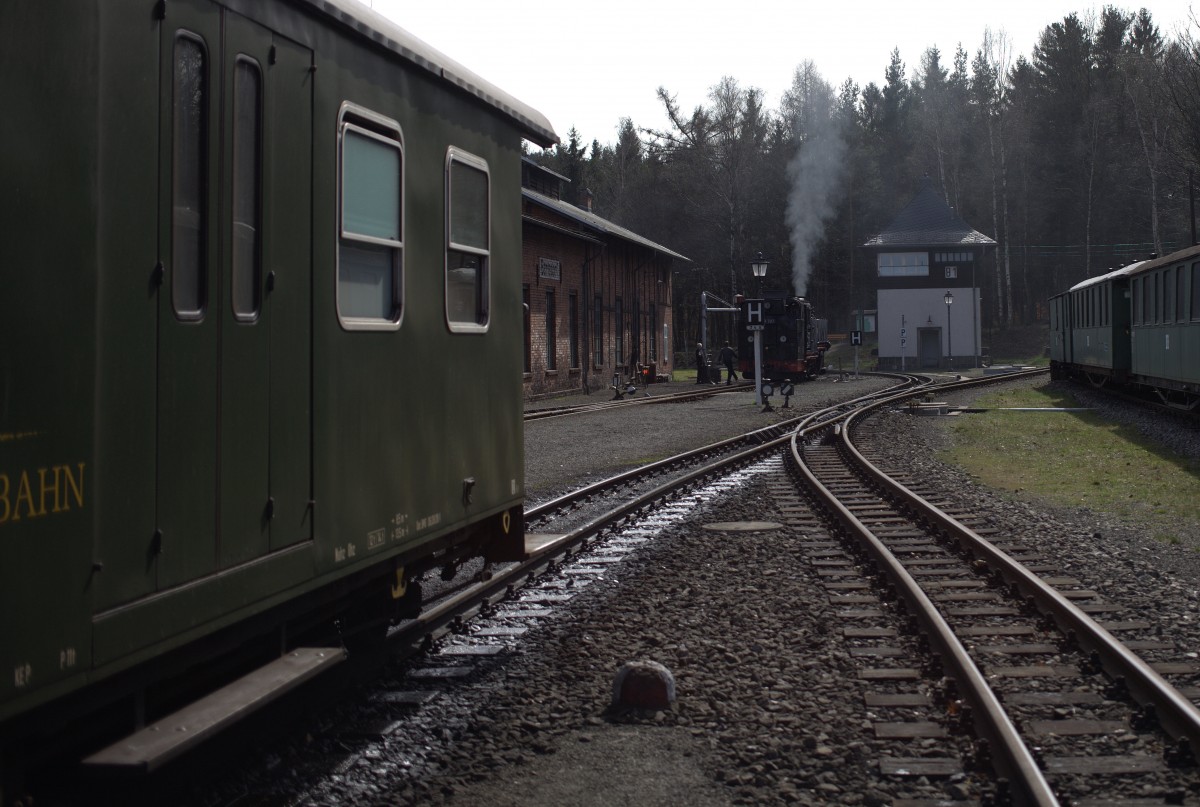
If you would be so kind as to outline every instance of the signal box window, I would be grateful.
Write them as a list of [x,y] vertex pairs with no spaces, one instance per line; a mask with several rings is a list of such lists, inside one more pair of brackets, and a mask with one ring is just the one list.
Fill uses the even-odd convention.
[[345,104],[340,125],[340,192],[337,301],[340,320],[345,328],[373,330],[398,328],[402,305],[402,278],[403,240],[402,223],[403,147],[398,124],[368,111]]
[[447,161],[447,236],[446,267],[446,312],[450,329],[456,331],[482,331],[488,326],[490,301],[490,216],[489,175],[486,161],[451,147]]

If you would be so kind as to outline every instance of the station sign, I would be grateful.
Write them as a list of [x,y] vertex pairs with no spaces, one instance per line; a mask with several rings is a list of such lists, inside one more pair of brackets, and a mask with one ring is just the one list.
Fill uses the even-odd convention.
[[742,302],[742,317],[748,331],[760,331],[765,330],[764,300],[760,299],[747,299]]

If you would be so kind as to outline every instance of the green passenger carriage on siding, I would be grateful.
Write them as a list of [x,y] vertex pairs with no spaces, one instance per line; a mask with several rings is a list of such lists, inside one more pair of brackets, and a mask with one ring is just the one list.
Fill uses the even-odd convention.
[[1084,378],[1099,386],[1110,382],[1149,391],[1164,403],[1190,411],[1200,406],[1200,246],[1192,246],[1163,257],[1153,257],[1080,283],[1050,300],[1050,342],[1052,375]]
[[8,0],[0,8],[0,227],[0,660],[0,756],[11,762],[24,741],[104,704],[150,720],[174,704],[154,684],[239,650],[264,664],[305,643],[328,641],[335,620],[345,635],[373,631],[418,598],[408,582],[433,565],[454,568],[468,557],[507,560],[523,554],[523,500],[520,162],[523,138],[548,146],[558,140],[545,118],[353,0]]

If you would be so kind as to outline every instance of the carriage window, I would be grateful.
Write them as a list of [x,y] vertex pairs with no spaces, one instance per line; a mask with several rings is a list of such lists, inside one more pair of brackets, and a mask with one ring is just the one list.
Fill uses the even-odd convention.
[[1153,322],[1152,304],[1153,297],[1150,278],[1149,276],[1139,279],[1139,283],[1142,300],[1142,324],[1147,325]]
[[402,225],[403,147],[398,123],[347,105],[343,109],[340,127],[340,191],[337,304],[340,319],[347,329],[396,329],[399,325],[402,303],[403,232]]
[[206,303],[207,217],[206,175],[208,168],[208,104],[207,60],[203,42],[191,36],[181,35],[175,42],[173,92],[173,136],[171,284],[172,304],[176,315],[180,320],[200,321],[203,317]]
[[1184,267],[1181,266],[1176,268],[1175,275],[1176,280],[1175,285],[1175,322],[1182,322],[1186,321],[1185,275]]
[[1191,268],[1191,312],[1190,316],[1193,321],[1200,321],[1200,263],[1194,263]]
[[488,325],[490,300],[490,207],[488,166],[483,160],[451,148],[447,160],[447,196],[446,307],[447,318],[452,330],[481,330]]
[[1162,322],[1171,322],[1174,310],[1174,287],[1171,281],[1170,269],[1163,273],[1163,299]]
[[1158,323],[1162,321],[1162,273],[1155,273],[1154,278],[1153,322]]
[[257,62],[239,57],[234,75],[233,164],[233,197],[231,299],[235,317],[242,321],[253,321],[259,313],[261,301],[261,131],[261,73]]

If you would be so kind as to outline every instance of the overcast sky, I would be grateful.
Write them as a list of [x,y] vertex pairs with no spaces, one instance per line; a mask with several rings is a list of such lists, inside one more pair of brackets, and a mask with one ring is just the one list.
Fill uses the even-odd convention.
[[[708,90],[726,75],[764,92],[767,109],[776,110],[798,64],[811,59],[825,80],[836,87],[850,77],[862,87],[872,82],[882,86],[892,50],[897,47],[910,78],[926,48],[937,46],[948,69],[959,43],[973,59],[987,28],[1007,34],[1015,56],[1029,55],[1043,28],[1071,14],[1097,16],[1102,5],[1056,0],[909,0],[741,0],[727,3],[626,0],[532,4],[490,0],[459,0],[445,5],[411,0],[366,0],[376,11],[547,116],[562,141],[574,126],[585,144],[615,142],[619,119],[629,116],[639,128],[665,128],[668,123],[655,91],[661,85],[674,95],[684,112],[707,102]],[[1191,22],[1191,0],[1148,0],[1143,3],[1111,3],[1130,12],[1146,5],[1166,39]]]

